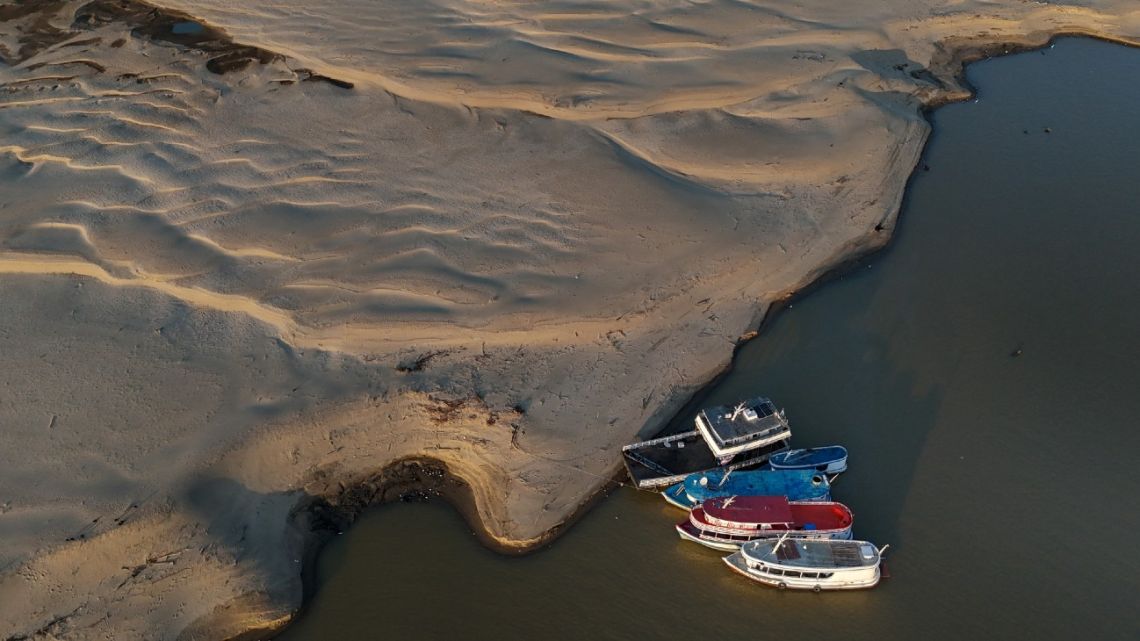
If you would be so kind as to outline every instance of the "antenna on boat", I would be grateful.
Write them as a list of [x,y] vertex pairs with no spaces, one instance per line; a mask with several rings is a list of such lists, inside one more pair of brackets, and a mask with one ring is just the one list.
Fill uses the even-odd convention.
[[727,480],[734,470],[735,469],[729,469],[721,479],[716,486],[719,488],[723,487]]
[[890,546],[890,544],[885,544],[885,545],[878,549],[878,553],[880,557],[881,557]]
[[791,530],[786,530],[777,541],[773,548],[773,553],[777,552],[785,541],[790,536]]
[[736,420],[739,414],[744,411],[746,406],[745,402],[741,402],[736,405],[732,414],[729,420]]
[[727,508],[734,502],[737,497],[735,495],[728,497],[722,504],[722,508]]

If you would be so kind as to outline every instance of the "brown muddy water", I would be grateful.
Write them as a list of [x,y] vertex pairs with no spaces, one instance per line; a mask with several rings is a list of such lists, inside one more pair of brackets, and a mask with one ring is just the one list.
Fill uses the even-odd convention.
[[549,549],[523,558],[506,558],[482,548],[456,512],[442,503],[402,504],[375,509],[324,549],[316,566],[316,595],[300,619],[278,638],[290,641],[390,639],[840,639],[1138,639],[1140,631],[1140,298],[1140,51],[1088,40],[1066,38],[1050,49],[978,63],[968,70],[979,100],[942,107],[932,114],[935,132],[908,194],[896,240],[889,249],[794,303],[738,354],[734,369],[702,402],[719,403],[763,392],[786,408],[798,446],[844,443],[850,450],[850,471],[836,482],[834,496],[854,508],[856,537],[893,545],[887,556],[893,578],[871,591],[815,594],[771,590],[730,573],[715,552],[678,540],[671,527],[684,514],[651,494],[622,489],[603,501]]

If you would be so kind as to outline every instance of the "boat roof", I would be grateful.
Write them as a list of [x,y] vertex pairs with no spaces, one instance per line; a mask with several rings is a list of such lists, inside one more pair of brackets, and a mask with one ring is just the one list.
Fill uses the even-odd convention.
[[707,408],[700,411],[698,416],[705,424],[719,445],[723,446],[749,439],[761,434],[787,429],[787,423],[772,401],[764,397],[758,397],[733,405],[723,405]]
[[879,560],[878,551],[873,544],[863,541],[831,540],[821,539],[786,539],[776,541],[768,540],[746,543],[742,548],[742,553],[752,559],[782,566],[817,568],[833,568],[875,566]]
[[785,496],[731,496],[711,499],[701,504],[706,516],[727,521],[754,523],[791,524],[795,522],[788,500]]

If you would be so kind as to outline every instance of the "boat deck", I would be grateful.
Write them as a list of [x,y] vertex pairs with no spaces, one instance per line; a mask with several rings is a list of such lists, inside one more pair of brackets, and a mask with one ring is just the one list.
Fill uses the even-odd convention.
[[717,470],[687,477],[684,482],[684,492],[697,502],[722,496],[740,495],[753,496],[786,496],[790,500],[830,500],[830,484],[826,475],[812,470],[789,469],[785,470],[761,469],[742,471],[726,474]]
[[879,559],[878,551],[872,544],[862,541],[816,540],[801,540],[787,539],[780,543],[773,555],[773,548],[777,542],[767,541],[749,545],[743,551],[745,555],[756,560],[787,566],[810,568],[839,568],[873,566],[877,564]]
[[[681,481],[687,474],[717,468],[720,464],[700,433],[696,430],[624,447],[622,454],[631,477],[639,488],[671,484]],[[728,468],[761,465],[773,453],[785,450],[788,446],[786,439],[743,454]]]

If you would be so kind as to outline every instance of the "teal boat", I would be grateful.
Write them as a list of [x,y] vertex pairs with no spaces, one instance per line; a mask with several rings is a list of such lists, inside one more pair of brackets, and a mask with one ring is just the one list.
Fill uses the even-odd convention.
[[812,470],[764,470],[735,471],[713,470],[689,475],[682,481],[664,491],[663,496],[670,504],[688,510],[708,499],[729,496],[783,496],[792,501],[830,501],[830,482],[826,475]]

